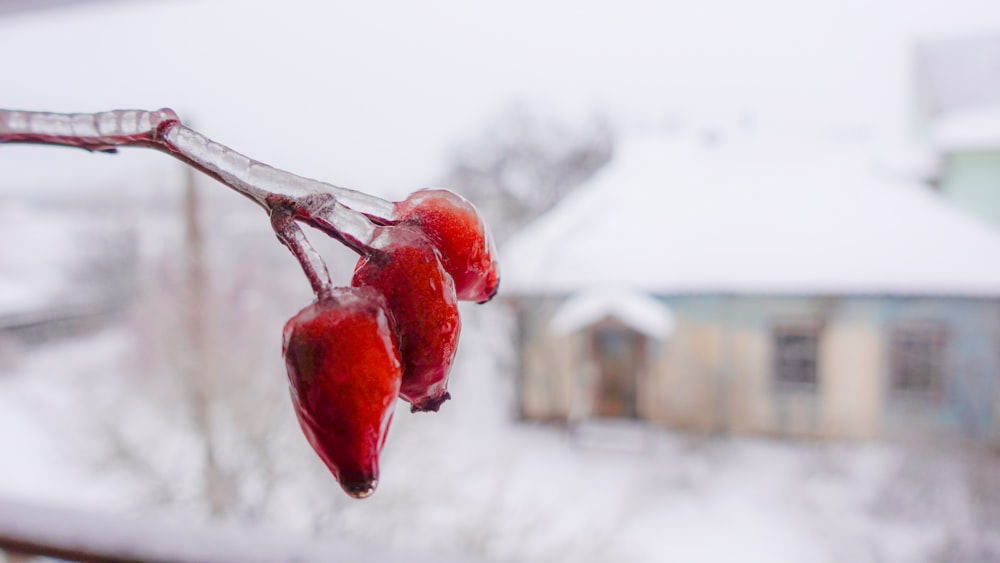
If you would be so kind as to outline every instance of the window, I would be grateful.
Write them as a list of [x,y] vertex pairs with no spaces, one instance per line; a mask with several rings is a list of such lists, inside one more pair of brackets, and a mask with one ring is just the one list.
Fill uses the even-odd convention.
[[937,396],[943,388],[947,339],[947,333],[943,325],[939,323],[926,322],[904,324],[894,327],[892,332],[891,373],[891,383],[893,391],[905,394]]
[[780,323],[773,328],[774,380],[778,388],[812,390],[818,385],[818,359],[820,327],[819,323]]

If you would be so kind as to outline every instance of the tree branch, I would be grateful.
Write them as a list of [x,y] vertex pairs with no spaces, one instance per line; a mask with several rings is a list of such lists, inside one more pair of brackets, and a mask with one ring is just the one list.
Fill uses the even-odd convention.
[[395,204],[364,193],[296,175],[254,160],[210,139],[183,124],[173,110],[166,108],[156,111],[128,110],[75,114],[6,110],[0,109],[0,143],[24,143],[69,146],[91,151],[114,153],[120,147],[147,147],[168,154],[214,178],[263,207],[269,213],[276,236],[292,253],[300,264],[317,296],[329,290],[331,283],[326,265],[295,221],[305,222],[340,240],[360,254],[366,253],[376,224],[395,223]]
[[331,292],[332,282],[326,264],[305,236],[300,227],[295,223],[292,211],[286,207],[273,207],[270,214],[272,227],[280,242],[286,246],[298,260],[304,271],[316,295],[320,296]]

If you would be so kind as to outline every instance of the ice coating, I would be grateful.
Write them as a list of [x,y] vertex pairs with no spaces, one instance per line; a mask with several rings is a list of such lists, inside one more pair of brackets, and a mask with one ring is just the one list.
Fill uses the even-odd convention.
[[375,490],[379,476],[379,456],[393,417],[395,398],[400,388],[401,374],[400,358],[385,310],[385,299],[372,288],[337,288],[303,309],[286,323],[283,335],[283,348],[292,402],[303,433],[314,450],[334,475],[346,493],[355,498],[365,498]]
[[[176,113],[167,108],[155,111],[123,110],[95,113],[60,113],[0,110],[0,143],[24,143],[51,144],[83,148],[87,150],[114,152],[120,145],[152,148],[171,155],[213,177],[256,203],[269,212],[277,237],[296,257],[318,296],[330,288],[326,265],[293,221],[301,220],[318,227],[361,253],[365,252],[374,227],[368,216],[381,223],[391,223],[395,204],[370,195],[296,175],[254,160],[197,132],[181,123]],[[335,204],[338,200],[349,204],[350,209]]]
[[359,211],[389,216],[392,212],[392,203],[366,194],[281,170],[252,159],[181,124],[170,127],[162,138],[174,155],[195,165],[266,208],[270,207],[267,199],[276,195],[293,200],[301,200],[313,195],[326,194],[345,201],[350,201],[352,206],[360,207]]
[[412,411],[437,411],[442,403],[450,397],[447,390],[449,373],[456,353],[461,326],[453,280],[443,268],[433,245],[418,229],[405,226],[377,227],[371,252],[360,260],[351,283],[356,287],[372,287],[384,295],[399,339],[399,348],[403,364],[403,380],[399,396],[412,404]]
[[56,144],[100,151],[110,151],[119,146],[145,146],[155,141],[164,124],[177,123],[180,119],[172,110],[166,108],[155,111],[135,110],[117,110],[95,113],[64,113],[0,110],[0,143],[37,143]]
[[306,201],[305,207],[304,221],[342,242],[360,254],[365,256],[370,252],[372,244],[377,232],[377,226],[369,220],[366,216],[343,205],[335,197],[325,196],[315,196]]
[[333,193],[342,204],[351,209],[358,212],[363,213],[374,218],[379,218],[390,219],[394,212],[394,204],[386,200],[371,195],[366,193],[347,188],[339,187],[334,187]]
[[326,265],[322,258],[311,244],[295,221],[289,209],[283,208],[274,208],[271,213],[272,226],[277,237],[293,254],[299,262],[311,284],[314,293],[318,296],[326,295],[332,287],[332,282]]
[[144,146],[160,150],[189,163],[267,208],[267,196],[278,195],[291,199],[298,199],[314,194],[331,194],[356,211],[376,217],[390,218],[393,212],[392,203],[368,194],[303,177],[261,163],[210,139],[182,124],[175,111],[166,108],[155,111],[122,110],[94,113],[62,113],[0,110],[0,143],[31,143],[64,145],[99,151],[112,151],[121,146]]
[[459,299],[481,303],[487,302],[496,294],[499,283],[499,267],[491,234],[475,206],[459,195],[444,189],[417,190],[403,201],[396,204],[397,217],[402,223],[418,227],[438,249],[444,269],[452,276]]

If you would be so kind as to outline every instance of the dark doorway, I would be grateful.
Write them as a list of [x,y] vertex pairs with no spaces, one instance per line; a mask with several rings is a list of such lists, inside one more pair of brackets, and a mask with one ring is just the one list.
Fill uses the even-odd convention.
[[599,377],[594,406],[593,415],[599,417],[632,418],[637,417],[636,400],[637,378],[644,366],[646,341],[642,334],[619,324],[605,323],[594,327],[592,334],[592,350]]

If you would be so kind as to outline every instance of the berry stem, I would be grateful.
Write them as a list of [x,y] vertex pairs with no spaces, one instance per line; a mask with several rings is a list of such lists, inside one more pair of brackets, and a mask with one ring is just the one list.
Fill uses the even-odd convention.
[[373,251],[372,243],[377,233],[378,226],[366,216],[343,205],[336,198],[328,196],[315,196],[307,203],[306,208],[298,211],[301,220],[340,241],[360,255],[368,255]]
[[331,283],[326,265],[294,221],[303,221],[339,240],[360,254],[368,254],[376,224],[389,224],[395,221],[395,205],[391,202],[354,190],[299,176],[252,159],[208,138],[183,124],[173,110],[165,108],[155,111],[133,110],[117,110],[95,113],[58,113],[8,110],[0,109],[0,143],[24,143],[69,146],[92,151],[115,153],[119,147],[147,147],[166,153],[212,177],[255,202],[268,212],[277,237],[298,260],[317,295],[330,290]]
[[279,241],[287,247],[298,261],[311,285],[317,299],[329,294],[332,288],[332,282],[326,265],[322,258],[305,236],[302,230],[295,221],[293,213],[288,207],[272,207],[270,216],[272,227]]

